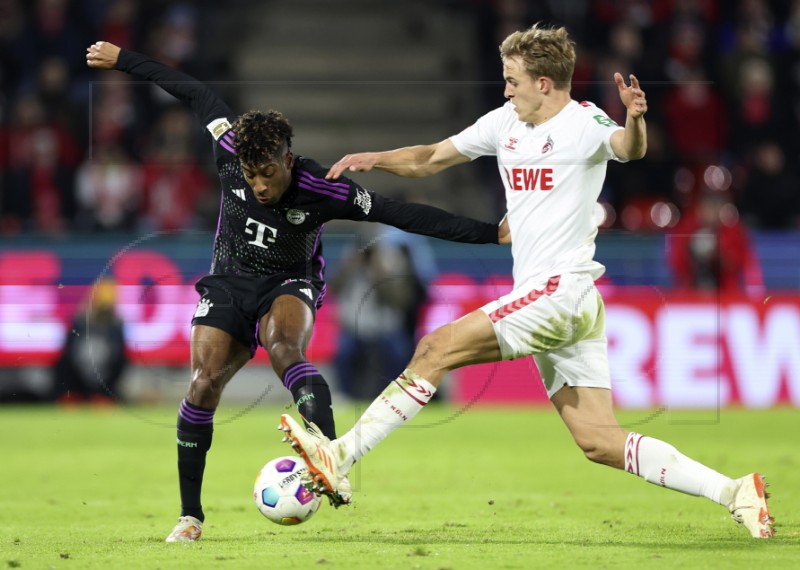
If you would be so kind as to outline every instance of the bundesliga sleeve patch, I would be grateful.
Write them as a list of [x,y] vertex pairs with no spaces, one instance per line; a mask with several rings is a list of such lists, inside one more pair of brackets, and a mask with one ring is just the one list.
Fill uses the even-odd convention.
[[220,137],[226,132],[232,128],[230,123],[224,118],[220,118],[216,119],[207,125],[207,128],[214,138],[215,140],[219,140]]

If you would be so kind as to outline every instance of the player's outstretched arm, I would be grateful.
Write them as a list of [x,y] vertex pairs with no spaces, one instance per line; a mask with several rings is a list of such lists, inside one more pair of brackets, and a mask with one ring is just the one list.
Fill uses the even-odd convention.
[[627,115],[624,130],[615,132],[611,138],[611,145],[616,155],[620,158],[628,160],[639,159],[645,155],[647,146],[646,127],[644,116],[647,110],[647,103],[644,91],[640,87],[638,80],[632,73],[629,77],[631,82],[630,86],[626,85],[621,73],[614,73],[614,79],[618,87],[621,100],[627,109]]
[[437,238],[449,241],[478,244],[495,244],[500,243],[502,232],[502,226],[495,223],[482,222],[471,218],[463,217],[432,206],[414,203],[405,203],[386,198],[373,194],[375,206],[369,216],[361,219],[367,221],[383,223],[408,232]]
[[89,67],[99,69],[116,69],[157,84],[169,93],[191,107],[204,126],[219,117],[230,117],[234,114],[225,103],[210,89],[206,85],[194,78],[173,68],[155,61],[139,53],[123,49],[109,42],[99,41],[87,47],[86,61]]
[[467,162],[469,158],[459,153],[450,140],[448,139],[435,144],[411,146],[383,152],[369,152],[346,155],[329,169],[326,179],[338,179],[344,172],[366,172],[376,168],[404,177],[425,177],[439,172],[456,164]]

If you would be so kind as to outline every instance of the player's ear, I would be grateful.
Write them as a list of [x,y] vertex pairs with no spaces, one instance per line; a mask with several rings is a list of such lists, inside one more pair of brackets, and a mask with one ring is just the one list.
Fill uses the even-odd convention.
[[291,169],[293,165],[294,161],[294,157],[292,152],[291,151],[287,151],[285,159],[286,160],[285,164],[287,169]]
[[538,80],[538,86],[541,93],[547,94],[551,91],[553,87],[553,83],[551,79],[545,76],[541,76]]

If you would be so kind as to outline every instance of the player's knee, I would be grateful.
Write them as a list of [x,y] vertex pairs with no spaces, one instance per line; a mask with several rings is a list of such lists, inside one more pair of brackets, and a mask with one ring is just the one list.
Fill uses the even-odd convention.
[[195,405],[205,408],[216,408],[220,400],[224,386],[224,382],[217,376],[207,373],[203,369],[195,372],[190,383],[188,398],[189,402]]
[[302,348],[298,344],[284,339],[269,341],[266,348],[270,357],[270,361],[276,374],[281,377],[286,369],[292,364],[305,359]]
[[447,344],[438,331],[434,331],[422,337],[416,348],[414,356],[415,359],[423,359],[435,362],[441,362],[446,353]]

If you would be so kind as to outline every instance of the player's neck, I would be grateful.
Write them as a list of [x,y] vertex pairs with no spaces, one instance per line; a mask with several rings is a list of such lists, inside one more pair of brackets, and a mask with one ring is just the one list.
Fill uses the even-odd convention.
[[532,123],[536,126],[540,125],[551,119],[567,106],[571,100],[570,96],[568,91],[554,91],[551,97],[545,99],[542,105],[534,114]]

